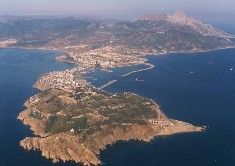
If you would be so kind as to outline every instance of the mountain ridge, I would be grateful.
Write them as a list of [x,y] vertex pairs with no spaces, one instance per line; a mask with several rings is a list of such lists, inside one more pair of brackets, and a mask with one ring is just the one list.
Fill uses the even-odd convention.
[[133,22],[144,21],[165,21],[169,22],[173,24],[177,24],[179,25],[192,27],[195,30],[201,34],[207,36],[207,35],[210,36],[225,37],[227,38],[234,37],[234,35],[231,35],[208,24],[203,24],[202,22],[195,19],[187,15],[183,12],[181,11],[177,11],[171,15],[163,14],[146,14],[134,20],[133,21]]
[[[137,50],[135,54],[163,54],[175,52],[193,52],[214,50],[218,49],[235,47],[235,43],[228,39],[235,37],[235,36],[227,33],[212,26],[201,22],[179,11],[172,15],[160,14],[148,14],[131,21],[116,20],[114,21],[99,19],[95,20],[91,19],[83,19],[75,17],[62,17],[41,19],[29,18],[26,19],[14,17],[14,19],[8,19],[4,22],[0,22],[0,46],[31,48],[55,49],[64,50],[66,46],[89,45],[89,49],[111,47],[118,47],[124,49],[119,49],[120,53],[125,55],[126,53],[131,54],[132,52],[122,50]],[[83,51],[81,48],[78,52]]]

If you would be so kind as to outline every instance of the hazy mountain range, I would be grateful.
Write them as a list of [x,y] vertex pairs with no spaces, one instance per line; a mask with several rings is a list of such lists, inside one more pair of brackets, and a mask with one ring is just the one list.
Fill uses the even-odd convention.
[[29,17],[1,17],[0,26],[0,40],[4,40],[10,38],[16,39],[18,43],[12,44],[12,46],[21,47],[51,47],[56,48],[69,45],[86,44],[96,47],[100,47],[108,45],[123,46],[140,50],[146,50],[150,53],[156,51],[160,52],[165,51],[172,52],[176,51],[209,50],[230,47],[234,47],[234,43],[230,39],[235,35],[231,35],[210,25],[203,23],[188,16],[182,12],[177,12],[172,15],[160,14],[150,14],[142,16],[132,21],[126,21],[107,19],[95,19],[71,17]]

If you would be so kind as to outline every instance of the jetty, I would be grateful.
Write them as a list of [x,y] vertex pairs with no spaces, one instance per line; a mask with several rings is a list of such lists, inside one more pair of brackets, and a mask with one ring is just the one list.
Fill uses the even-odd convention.
[[155,67],[155,65],[148,63],[144,64],[148,66],[150,66],[146,68],[133,71],[127,73],[122,75],[123,76],[125,77],[131,75],[131,74],[143,71],[149,70]]
[[110,81],[107,83],[96,89],[101,90],[106,87],[112,84],[118,80],[113,80],[111,81]]

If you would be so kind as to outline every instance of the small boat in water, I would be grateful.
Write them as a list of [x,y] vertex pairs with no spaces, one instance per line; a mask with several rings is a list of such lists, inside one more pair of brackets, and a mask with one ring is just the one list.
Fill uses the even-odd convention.
[[143,81],[145,80],[140,80],[136,78],[135,81]]
[[228,69],[231,71],[233,71],[233,68]]

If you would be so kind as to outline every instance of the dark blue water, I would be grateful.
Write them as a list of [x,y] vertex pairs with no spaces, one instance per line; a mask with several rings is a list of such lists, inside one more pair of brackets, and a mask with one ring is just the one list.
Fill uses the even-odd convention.
[[[154,69],[138,73],[133,74],[127,77],[121,78],[115,83],[105,89],[106,90],[112,92],[130,91],[153,99],[159,103],[163,111],[168,117],[189,122],[196,125],[203,125],[210,126],[205,133],[180,134],[164,138],[157,138],[150,144],[137,142],[125,143],[118,143],[101,153],[101,159],[108,165],[121,165],[176,166],[230,166],[235,165],[235,70],[230,71],[231,67],[235,69],[235,49],[222,50],[204,53],[184,54],[175,54],[164,56],[149,56],[149,61],[157,66]],[[136,78],[146,80],[143,82],[139,82],[135,81]]]
[[112,69],[112,72],[108,72],[103,70],[95,70],[88,73],[84,76],[88,81],[92,83],[93,86],[99,87],[105,84],[111,80],[117,80],[121,78],[123,74],[126,74],[132,71],[136,71],[142,69],[144,69],[150,67],[142,64],[140,65],[131,66],[116,68]]
[[[101,153],[101,160],[109,166],[118,166],[122,165],[135,166],[220,166],[235,166],[235,49],[230,49],[205,53],[185,54],[177,54],[162,56],[149,56],[149,61],[157,66],[154,69],[133,74],[126,77],[119,76],[130,69],[115,69],[114,73],[108,73],[99,71],[90,74],[90,76],[101,78],[99,81],[93,80],[94,84],[100,85],[111,79],[117,79],[118,81],[105,89],[106,91],[113,92],[130,91],[153,99],[159,103],[164,113],[169,117],[189,122],[198,125],[205,125],[210,126],[206,132],[200,133],[180,134],[172,136],[157,138],[150,143],[146,143],[135,141],[124,143],[119,142],[114,145],[109,147]],[[20,122],[16,118],[19,112],[24,109],[23,104],[26,99],[38,92],[31,88],[36,79],[43,73],[54,70],[62,70],[73,66],[65,63],[60,63],[53,60],[59,53],[44,51],[6,49],[0,49],[0,144],[0,166],[27,165],[53,165],[50,161],[41,157],[40,152],[29,152],[22,150],[19,146],[19,141],[25,137],[32,135],[31,131]],[[60,163],[56,165],[76,165],[71,163],[67,164]],[[144,82],[135,81],[136,78],[140,79],[144,79]],[[231,72],[229,68],[234,68]],[[189,73],[194,71],[194,75]]]
[[37,93],[37,90],[33,89],[32,86],[35,82],[38,77],[44,73],[55,70],[64,70],[72,67],[73,66],[65,63],[60,63],[54,60],[55,56],[61,54],[58,52],[43,51],[27,50],[5,49],[0,49],[0,166],[13,166],[17,165],[21,166],[32,165],[52,165],[49,160],[42,158],[39,152],[34,152],[30,153],[21,149],[19,146],[19,141],[25,137],[33,135],[32,134],[28,127],[23,126],[21,122],[16,119],[19,112],[24,109],[23,103],[31,96]]

